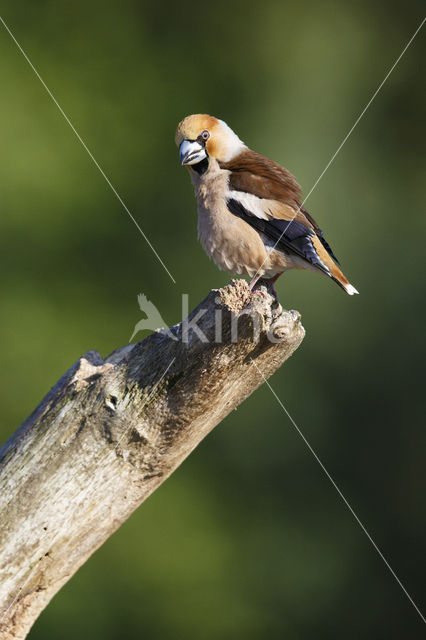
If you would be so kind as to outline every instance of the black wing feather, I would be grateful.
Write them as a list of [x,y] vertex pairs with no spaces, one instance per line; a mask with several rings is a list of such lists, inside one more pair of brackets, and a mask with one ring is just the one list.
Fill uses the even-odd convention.
[[320,260],[311,239],[315,234],[302,224],[293,220],[292,221],[277,219],[271,219],[267,220],[259,218],[249,213],[245,207],[238,201],[234,199],[228,199],[227,204],[229,211],[243,220],[255,229],[277,243],[277,247],[289,251],[301,257],[328,275],[330,274],[328,267]]

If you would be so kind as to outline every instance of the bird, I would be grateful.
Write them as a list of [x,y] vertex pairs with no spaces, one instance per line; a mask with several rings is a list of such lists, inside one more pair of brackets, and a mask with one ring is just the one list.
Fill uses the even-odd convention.
[[198,216],[198,237],[204,249],[220,269],[251,278],[249,286],[253,293],[260,278],[268,281],[276,297],[274,283],[281,274],[290,269],[307,269],[329,277],[350,295],[359,293],[339,268],[339,263],[318,224],[303,206],[300,186],[289,171],[274,161],[250,149],[224,121],[206,114],[193,114],[184,118],[177,127],[175,141],[179,150],[180,164],[188,168],[197,200]]

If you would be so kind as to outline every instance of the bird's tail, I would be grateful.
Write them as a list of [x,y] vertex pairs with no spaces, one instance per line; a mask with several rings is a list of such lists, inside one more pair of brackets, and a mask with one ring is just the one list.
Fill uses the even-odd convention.
[[348,283],[342,284],[336,280],[341,287],[350,295],[359,294],[359,292],[352,284]]
[[321,270],[335,281],[347,294],[352,295],[359,293],[355,287],[351,284],[337,265],[332,258],[328,250],[326,250],[321,241],[317,236],[313,236],[312,242],[323,265],[327,268]]
[[330,271],[330,276],[342,289],[346,291],[347,294],[352,295],[359,293],[357,289],[349,282],[341,270],[334,264]]

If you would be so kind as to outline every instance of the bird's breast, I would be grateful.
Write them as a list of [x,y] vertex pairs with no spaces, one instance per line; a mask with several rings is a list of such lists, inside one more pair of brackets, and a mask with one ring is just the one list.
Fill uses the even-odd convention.
[[271,268],[268,250],[259,234],[245,222],[230,212],[227,206],[228,178],[228,172],[227,171],[208,172],[194,185],[198,204],[198,233],[199,239],[205,251],[214,261],[219,268],[234,274],[253,276],[260,269],[262,274],[269,277],[281,269]]

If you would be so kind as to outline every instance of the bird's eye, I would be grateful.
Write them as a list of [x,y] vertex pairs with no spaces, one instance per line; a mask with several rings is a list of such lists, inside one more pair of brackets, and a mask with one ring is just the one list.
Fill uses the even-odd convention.
[[210,134],[208,130],[203,130],[200,135],[200,136],[205,142],[210,136]]

